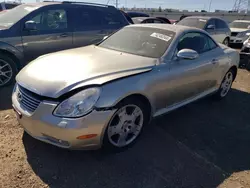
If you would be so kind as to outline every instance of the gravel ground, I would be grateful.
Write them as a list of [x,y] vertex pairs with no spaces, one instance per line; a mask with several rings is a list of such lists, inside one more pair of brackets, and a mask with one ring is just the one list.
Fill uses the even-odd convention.
[[113,188],[156,188],[175,188],[180,187],[195,188],[226,187],[233,188],[250,187],[250,124],[249,120],[250,86],[248,79],[250,79],[250,73],[245,70],[239,70],[238,76],[228,97],[222,101],[216,102],[209,98],[204,99],[189,105],[156,119],[147,127],[137,143],[132,148],[120,153],[108,153],[104,151],[70,151],[54,147],[36,140],[25,134],[15,119],[15,115],[11,109],[10,98],[12,87],[0,89],[0,187],[8,188],[17,187],[53,187],[57,188],[70,187],[97,188],[102,187]]

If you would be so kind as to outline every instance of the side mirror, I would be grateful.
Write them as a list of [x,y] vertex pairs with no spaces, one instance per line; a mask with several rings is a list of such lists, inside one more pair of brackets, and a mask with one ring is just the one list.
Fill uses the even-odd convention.
[[215,29],[215,25],[208,25],[206,28],[206,30],[214,30]]
[[180,50],[177,54],[177,56],[180,60],[181,59],[193,60],[199,57],[199,54],[195,51],[191,49],[184,49]]
[[34,21],[30,20],[30,21],[25,22],[25,29],[31,31],[37,30],[37,25]]

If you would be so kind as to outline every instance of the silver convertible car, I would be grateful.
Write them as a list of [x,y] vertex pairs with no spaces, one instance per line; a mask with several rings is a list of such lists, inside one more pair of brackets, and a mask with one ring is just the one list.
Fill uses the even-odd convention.
[[25,67],[16,77],[16,83],[12,97],[13,106],[19,122],[28,134],[37,139],[63,148],[78,149],[90,149],[104,147],[118,149],[130,145],[136,141],[144,126],[149,123],[152,118],[173,110],[210,94],[219,99],[223,98],[227,95],[236,76],[239,62],[239,54],[234,50],[223,45],[218,44],[204,31],[198,29],[175,25],[153,24],[129,25],[116,32],[98,44],[44,55],[36,59]]

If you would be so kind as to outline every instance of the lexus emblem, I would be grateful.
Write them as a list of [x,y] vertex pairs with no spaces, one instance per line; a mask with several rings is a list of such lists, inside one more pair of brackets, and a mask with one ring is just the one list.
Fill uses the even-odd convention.
[[17,94],[17,99],[20,103],[22,100],[22,95],[19,91]]

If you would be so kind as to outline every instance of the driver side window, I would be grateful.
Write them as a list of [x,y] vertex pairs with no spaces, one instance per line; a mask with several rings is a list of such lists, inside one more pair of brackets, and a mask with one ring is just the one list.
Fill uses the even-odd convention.
[[178,44],[177,49],[179,51],[183,49],[191,49],[197,52],[197,53],[201,54],[210,50],[211,50],[211,47],[210,43],[213,42],[209,37],[202,33],[196,32],[191,32],[193,33],[188,33],[183,36],[180,40]]
[[31,20],[35,22],[37,26],[37,30],[40,31],[60,30],[61,30],[69,28],[68,27],[67,18],[67,14],[65,10],[61,9],[54,9],[52,10],[48,10],[40,13],[32,18]]

